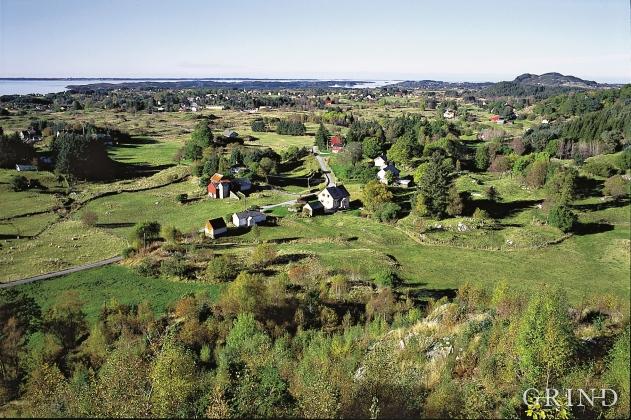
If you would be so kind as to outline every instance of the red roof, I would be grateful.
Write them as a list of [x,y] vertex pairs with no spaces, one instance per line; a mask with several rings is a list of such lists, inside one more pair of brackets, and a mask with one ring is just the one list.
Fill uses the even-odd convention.
[[342,146],[343,144],[343,142],[340,136],[332,136],[330,140],[330,144],[333,146]]
[[500,118],[500,116],[498,115],[491,115],[490,120],[493,121],[498,121]]

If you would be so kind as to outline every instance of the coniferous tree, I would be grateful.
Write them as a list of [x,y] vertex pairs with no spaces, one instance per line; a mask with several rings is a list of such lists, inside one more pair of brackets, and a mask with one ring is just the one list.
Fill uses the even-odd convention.
[[322,151],[327,149],[327,147],[330,135],[324,124],[321,123],[316,133],[315,138],[315,144],[321,152]]

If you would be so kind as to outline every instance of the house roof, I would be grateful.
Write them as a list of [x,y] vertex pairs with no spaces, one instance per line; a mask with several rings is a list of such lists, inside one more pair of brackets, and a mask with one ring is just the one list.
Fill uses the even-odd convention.
[[211,181],[217,183],[221,181],[224,176],[223,175],[219,173],[216,173],[212,175],[210,179]]
[[331,186],[324,189],[331,195],[332,199],[339,199],[347,197],[351,196],[350,195],[344,186]]
[[226,129],[225,131],[224,129],[223,135],[226,137],[238,136],[238,133],[235,131],[230,129]]
[[304,205],[306,206],[304,207],[309,206],[312,210],[316,210],[321,209],[324,207],[323,204],[319,201],[311,201]]
[[247,219],[248,217],[252,217],[254,218],[262,216],[266,219],[266,215],[264,213],[257,211],[245,211],[241,212],[233,213],[240,219]]
[[334,146],[342,146],[343,144],[343,142],[340,136],[332,136],[330,140],[330,144]]
[[389,164],[382,168],[380,172],[382,171],[386,172],[391,172],[394,174],[398,174],[399,172],[399,171],[393,164]]
[[227,227],[225,221],[221,218],[216,218],[212,219],[209,219],[207,223],[213,230],[219,229]]

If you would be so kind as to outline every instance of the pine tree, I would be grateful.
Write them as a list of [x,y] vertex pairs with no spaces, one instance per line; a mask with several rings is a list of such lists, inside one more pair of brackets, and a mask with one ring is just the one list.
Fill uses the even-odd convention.
[[439,154],[435,154],[422,175],[418,189],[424,198],[424,204],[426,208],[427,214],[433,217],[440,218],[444,217],[447,212],[449,189],[451,185],[450,169]]
[[316,133],[315,140],[315,144],[321,152],[322,151],[327,149],[328,142],[330,135],[330,134],[322,122],[320,125],[317,132]]

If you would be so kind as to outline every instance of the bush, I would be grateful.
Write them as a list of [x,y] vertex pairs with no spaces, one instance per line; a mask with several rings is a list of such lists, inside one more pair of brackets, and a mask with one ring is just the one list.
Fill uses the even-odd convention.
[[384,268],[376,273],[374,277],[374,281],[381,287],[396,287],[402,283],[402,279],[399,277],[397,272],[393,269],[388,267],[389,268]]
[[254,250],[251,257],[251,262],[254,267],[263,267],[271,263],[277,256],[277,252],[276,247],[272,244],[267,243],[263,243],[258,245]]
[[180,238],[181,234],[181,232],[173,226],[166,226],[161,229],[161,235],[166,241],[171,242],[175,242]]
[[477,220],[485,220],[489,219],[489,215],[485,210],[478,208],[476,208],[474,212],[472,217]]
[[139,243],[143,246],[146,246],[147,243],[159,238],[161,227],[158,222],[152,221],[154,222],[144,222],[136,224],[133,231],[132,236],[132,240]]
[[396,220],[401,209],[401,208],[398,204],[391,202],[387,202],[389,203],[384,203],[378,206],[375,210],[373,214],[376,219],[382,222],[391,222]]
[[626,170],[631,169],[631,148],[627,147],[618,157],[617,160],[617,164],[622,170]]
[[239,273],[239,267],[234,261],[234,257],[222,255],[213,257],[208,263],[207,267],[204,274],[204,280],[212,282],[223,282],[233,280]]
[[160,273],[159,266],[158,262],[156,260],[149,258],[144,258],[135,268],[138,273],[144,276],[151,277],[158,277]]
[[128,258],[134,255],[136,250],[132,247],[127,247],[122,250],[121,255],[124,258]]
[[610,163],[605,161],[599,160],[590,159],[585,163],[584,168],[586,171],[594,175],[602,177],[610,177],[618,172],[617,168]]
[[267,128],[264,120],[262,119],[255,119],[251,124],[251,130],[254,132],[263,132],[267,131]]
[[81,218],[81,222],[86,226],[95,226],[98,220],[98,215],[94,212],[87,210],[82,213]]
[[575,225],[577,221],[577,216],[566,206],[562,205],[560,206],[556,206],[551,209],[548,215],[548,222],[549,224],[558,228],[564,232],[568,232],[572,230]]
[[630,192],[629,186],[629,182],[624,179],[621,175],[616,175],[607,179],[604,183],[603,194],[609,196],[611,196],[615,199],[619,199],[628,196]]
[[181,204],[185,203],[187,201],[188,197],[189,196],[185,193],[181,193],[181,194],[176,195],[176,201]]
[[192,267],[182,258],[175,257],[171,257],[166,259],[161,262],[160,266],[160,270],[161,274],[168,276],[173,276],[181,278],[187,278],[191,277],[192,271]]
[[19,175],[12,177],[10,183],[12,189],[16,192],[23,191],[29,188],[29,181],[26,177]]

